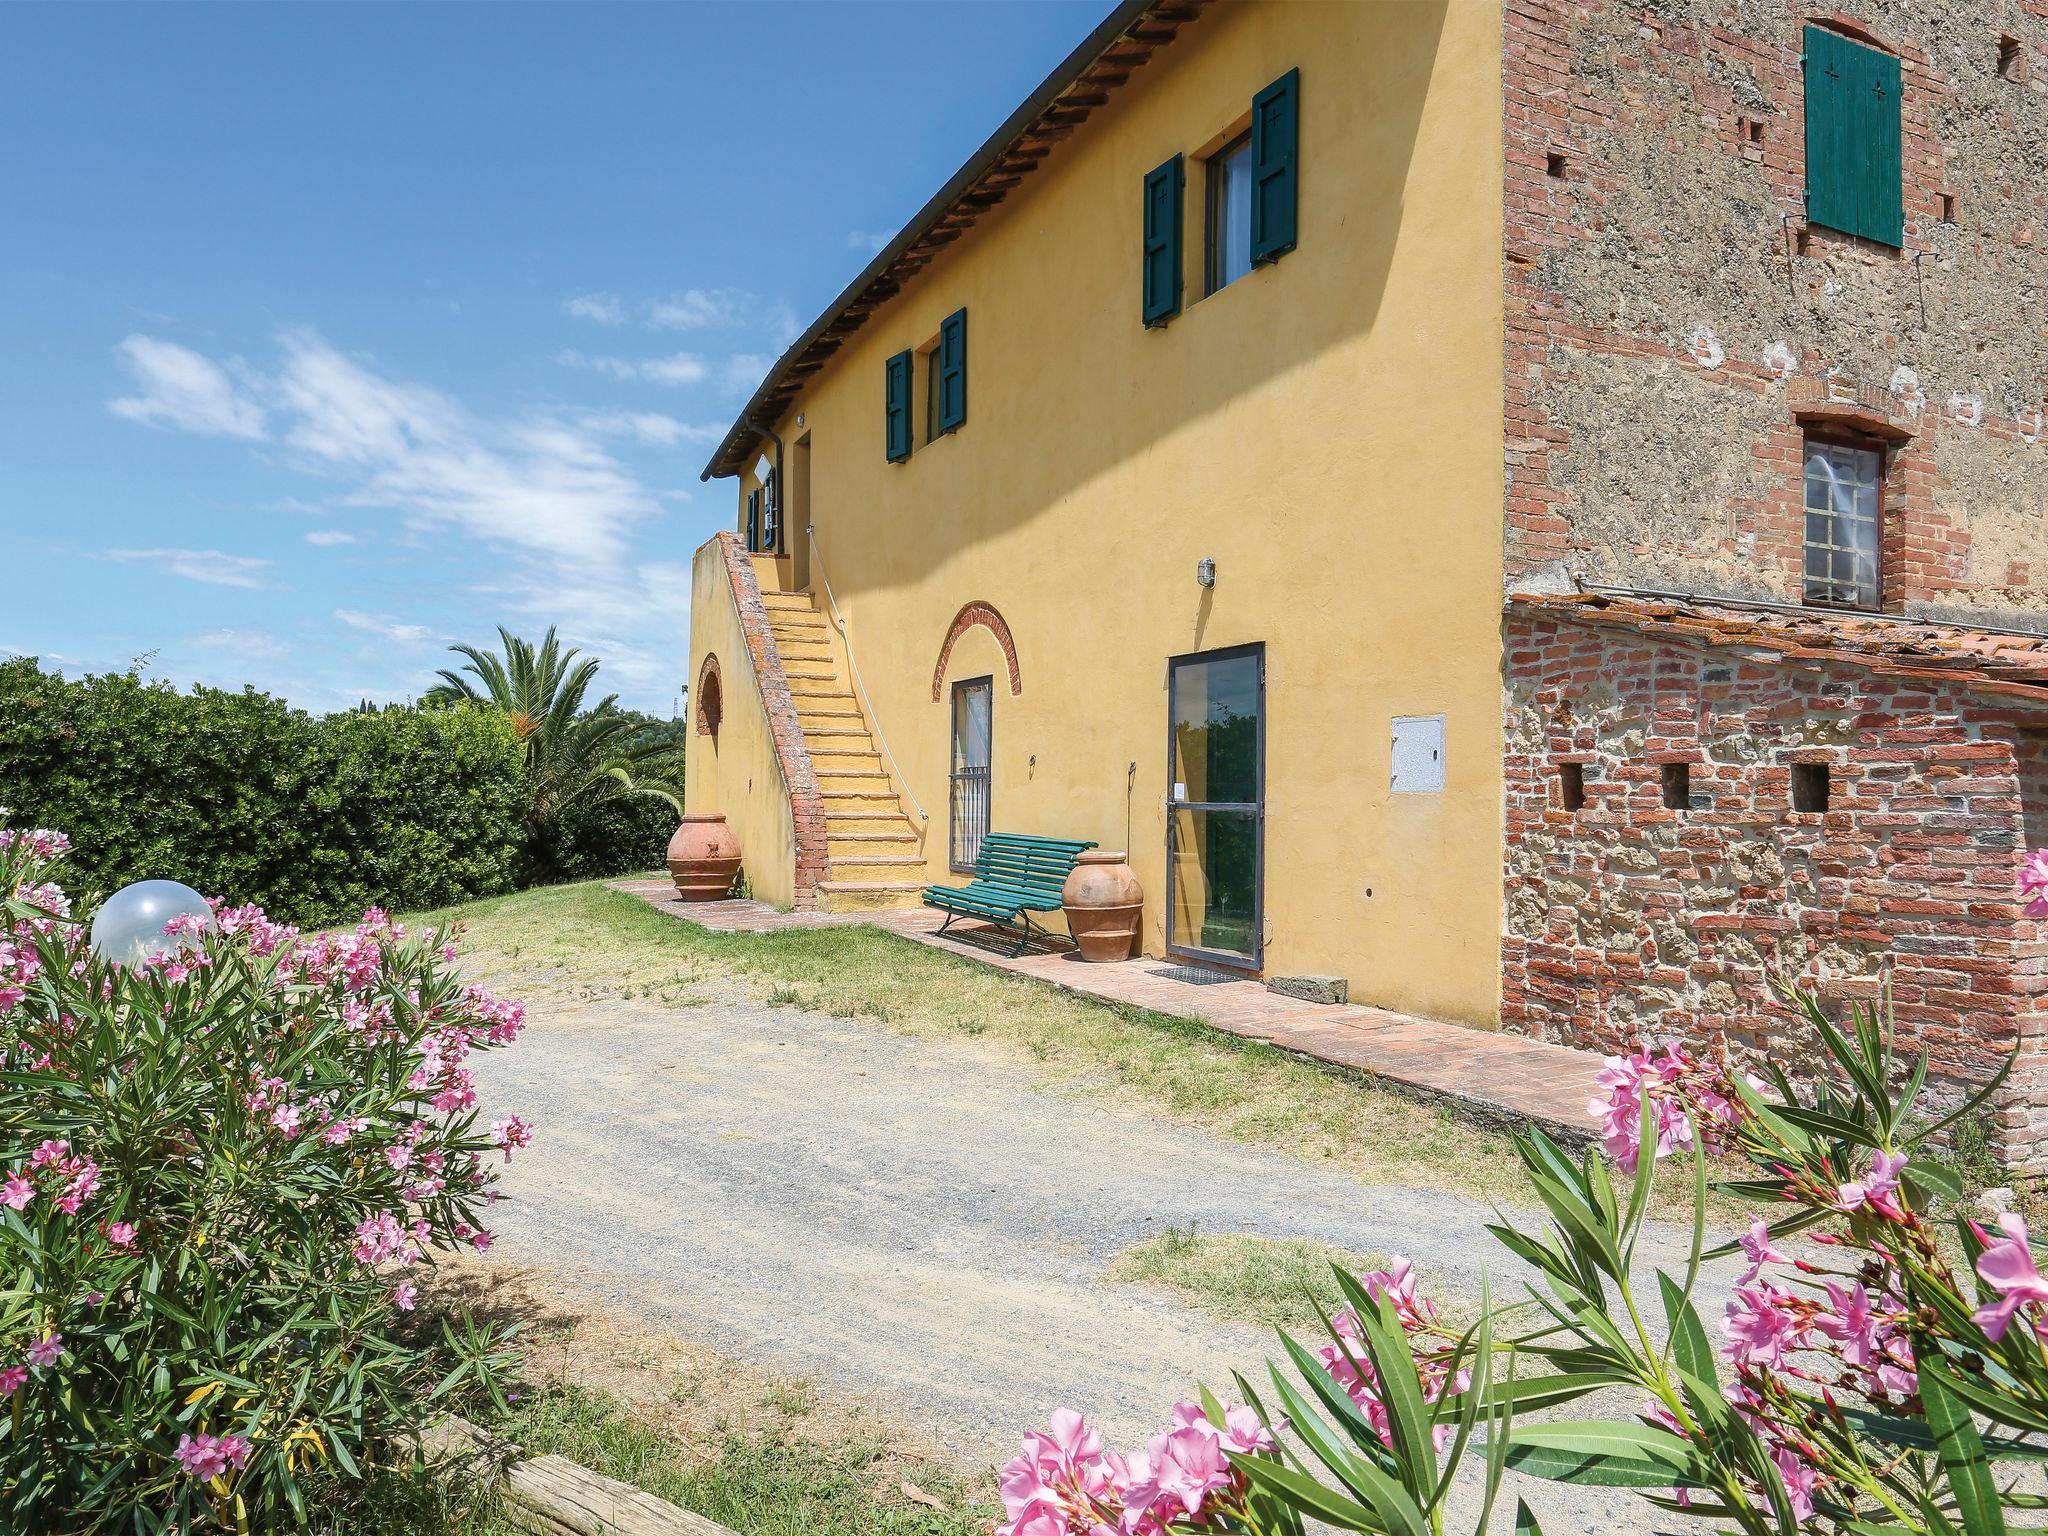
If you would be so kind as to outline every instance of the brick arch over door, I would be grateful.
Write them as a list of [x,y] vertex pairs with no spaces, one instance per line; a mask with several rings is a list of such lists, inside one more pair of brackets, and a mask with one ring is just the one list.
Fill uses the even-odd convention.
[[931,696],[934,703],[943,699],[944,679],[951,654],[958,640],[969,630],[977,626],[989,629],[1004,654],[1012,696],[1020,695],[1022,690],[1021,674],[1015,645],[1006,621],[994,606],[973,600],[962,607],[950,625],[936,663],[932,680]]
[[694,694],[696,727],[696,733],[716,738],[722,719],[722,684],[719,664],[715,652],[707,655],[700,670]]

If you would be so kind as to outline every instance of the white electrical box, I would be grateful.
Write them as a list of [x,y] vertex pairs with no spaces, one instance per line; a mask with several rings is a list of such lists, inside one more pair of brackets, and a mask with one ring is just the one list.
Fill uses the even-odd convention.
[[1394,717],[1392,723],[1391,786],[1393,793],[1441,793],[1444,787],[1444,757],[1445,715]]

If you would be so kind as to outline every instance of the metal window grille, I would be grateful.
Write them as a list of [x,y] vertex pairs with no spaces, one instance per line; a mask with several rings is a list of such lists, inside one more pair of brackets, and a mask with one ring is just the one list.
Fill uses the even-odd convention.
[[952,763],[949,784],[949,865],[956,871],[970,871],[977,862],[990,826],[993,679],[981,678],[954,683],[952,694]]
[[1805,466],[1804,590],[1806,602],[1873,609],[1879,605],[1880,496],[1882,456],[1878,451],[1833,443],[1809,442]]

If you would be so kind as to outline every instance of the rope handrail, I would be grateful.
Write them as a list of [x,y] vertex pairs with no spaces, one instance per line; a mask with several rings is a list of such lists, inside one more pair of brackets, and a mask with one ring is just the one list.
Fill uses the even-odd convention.
[[929,823],[930,817],[910,787],[888,744],[877,713],[865,689],[844,618],[840,612],[824,564],[814,525],[806,525],[806,534],[810,545],[813,565],[826,596],[831,619],[844,643],[851,678],[869,726],[900,792],[909,800],[923,822]]

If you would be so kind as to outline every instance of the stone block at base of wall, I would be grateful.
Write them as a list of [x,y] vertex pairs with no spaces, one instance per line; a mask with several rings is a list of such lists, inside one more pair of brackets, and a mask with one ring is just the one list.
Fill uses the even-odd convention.
[[1304,975],[1300,976],[1277,976],[1269,978],[1266,984],[1269,991],[1279,995],[1319,1004],[1342,1004],[1348,1002],[1348,981],[1345,977],[1324,975]]

